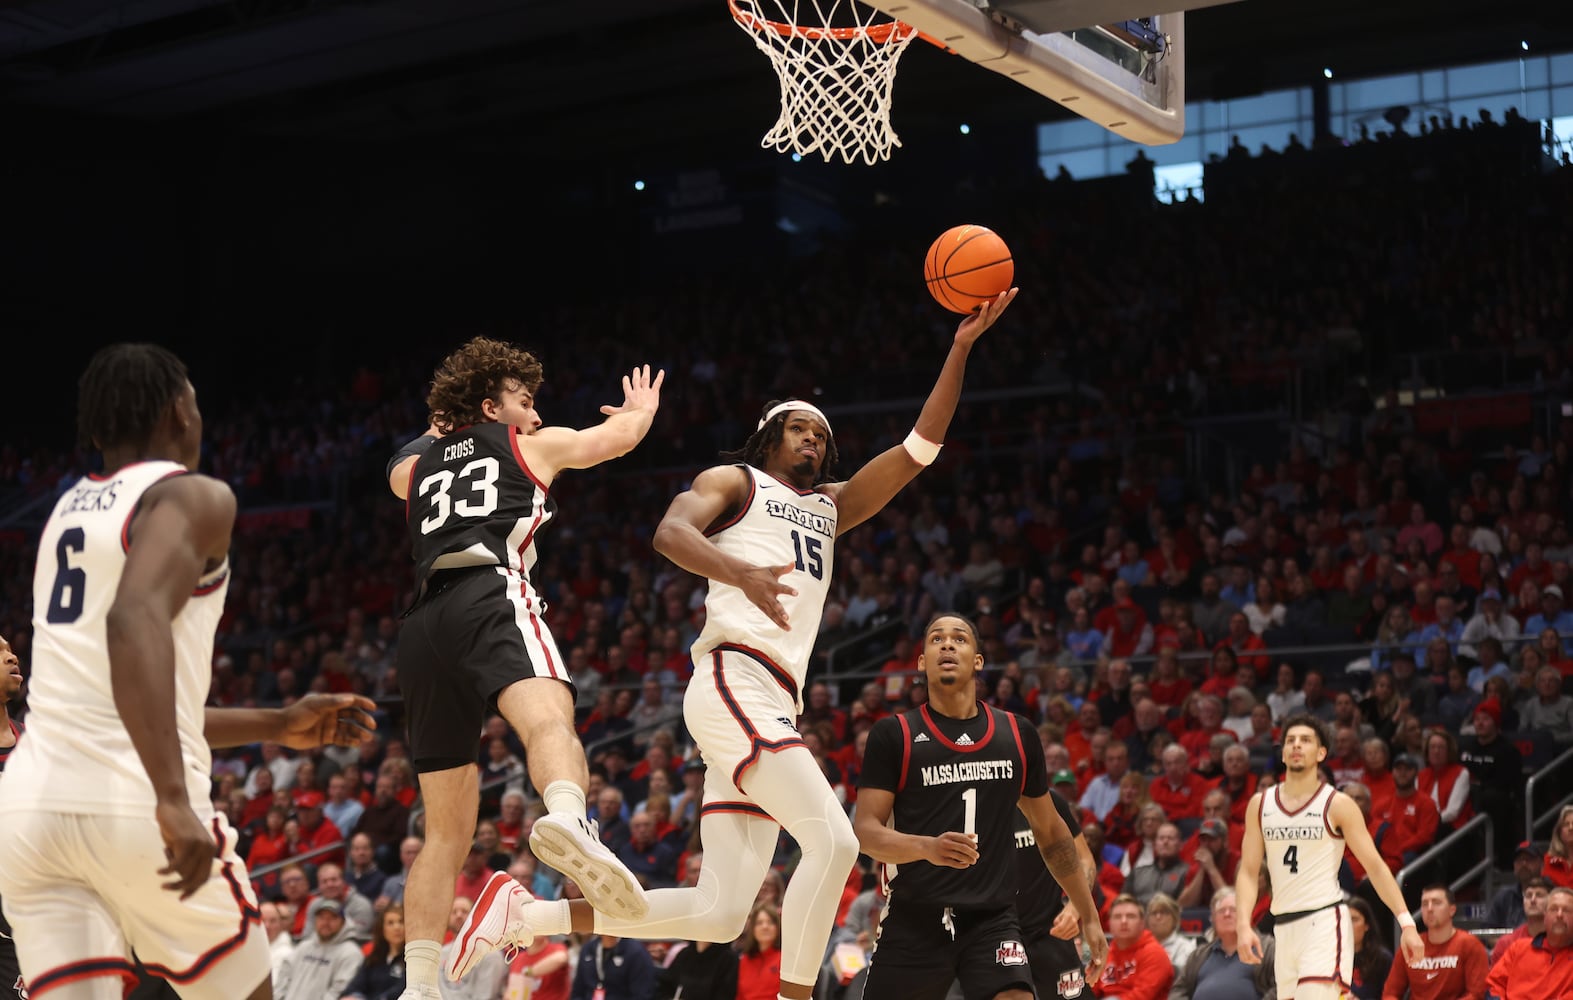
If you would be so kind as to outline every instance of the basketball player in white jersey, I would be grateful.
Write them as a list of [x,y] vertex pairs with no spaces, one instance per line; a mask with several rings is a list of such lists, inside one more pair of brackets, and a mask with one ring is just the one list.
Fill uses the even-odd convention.
[[484,914],[477,906],[463,930],[449,973],[461,976],[494,947],[524,947],[538,934],[589,932],[636,938],[730,942],[741,932],[784,826],[803,852],[783,899],[780,997],[804,1000],[812,995],[843,887],[859,848],[848,816],[795,729],[808,662],[831,579],[835,538],[872,517],[937,457],[961,393],[967,358],[978,337],[998,319],[1018,293],[1013,287],[961,322],[939,376],[905,442],[875,457],[845,482],[827,482],[836,453],[830,420],[813,404],[799,399],[770,404],[734,463],[707,468],[672,503],[655,532],[653,547],[681,568],[710,579],[705,627],[691,650],[696,669],[685,696],[684,721],[707,763],[701,822],[705,858],[696,887],[649,891],[649,915],[635,921],[593,911],[580,901],[529,901],[522,889],[498,896]]
[[[1402,925],[1401,960],[1413,962],[1424,958],[1424,945],[1398,886],[1374,844],[1358,804],[1323,781],[1319,769],[1328,749],[1321,721],[1303,714],[1290,717],[1284,724],[1282,756],[1287,770],[1282,782],[1250,799],[1236,888],[1239,913],[1252,914],[1257,902],[1260,867],[1265,857],[1270,878],[1271,904],[1277,948],[1275,970],[1279,1000],[1338,1000],[1348,994],[1353,970],[1353,934],[1338,875],[1345,847],[1362,863],[1379,895]],[[1258,964],[1262,961],[1262,945],[1248,918],[1239,928],[1238,953],[1243,963]]]
[[193,472],[200,455],[202,420],[183,364],[170,353],[150,344],[118,344],[97,353],[80,381],[79,424],[84,440],[103,452],[104,473],[84,477],[62,495],[42,532],[34,580],[34,633],[28,729],[8,761],[0,792],[7,847],[0,887],[30,995],[73,1000],[119,1000],[138,960],[185,998],[228,1000],[271,997],[269,948],[245,866],[235,852],[236,833],[210,802],[211,747],[272,741],[300,749],[331,742],[356,746],[370,734],[372,702],[354,695],[313,695],[281,710],[206,708],[216,628],[227,588],[235,499],[225,483]]

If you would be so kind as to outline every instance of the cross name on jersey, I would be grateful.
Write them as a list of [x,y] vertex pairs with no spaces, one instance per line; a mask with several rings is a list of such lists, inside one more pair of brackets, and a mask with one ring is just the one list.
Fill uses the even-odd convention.
[[1457,969],[1460,957],[1456,955],[1440,955],[1438,956],[1428,956],[1413,964],[1412,968],[1422,970],[1445,969]]
[[1309,824],[1289,826],[1264,826],[1263,831],[1264,839],[1268,841],[1311,840],[1319,840],[1325,836],[1325,827],[1321,824]]
[[993,780],[1015,780],[1013,759],[953,762],[921,767],[922,780],[925,786],[944,784]]
[[773,499],[765,501],[764,508],[768,515],[785,520],[829,538],[833,538],[835,534],[835,520],[826,516],[813,514],[789,503]]

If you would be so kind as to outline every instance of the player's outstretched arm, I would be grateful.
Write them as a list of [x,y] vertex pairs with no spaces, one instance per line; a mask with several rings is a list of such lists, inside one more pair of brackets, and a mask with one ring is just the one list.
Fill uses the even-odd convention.
[[1336,791],[1329,801],[1329,813],[1335,827],[1343,837],[1347,848],[1360,862],[1381,899],[1402,925],[1401,948],[1407,964],[1418,962],[1425,957],[1424,944],[1406,904],[1400,888],[1372,839],[1359,806],[1346,794]]
[[442,434],[434,423],[420,436],[402,446],[389,461],[386,471],[390,490],[399,500],[406,500],[415,465],[420,457]]
[[337,694],[314,693],[301,698],[287,707],[277,709],[208,707],[205,711],[204,734],[210,746],[217,749],[272,741],[294,749],[305,750],[327,745],[358,746],[371,739],[378,725],[371,714],[376,704],[366,697],[347,693]]
[[926,400],[907,443],[891,448],[874,458],[833,491],[837,502],[838,534],[842,534],[876,514],[908,483],[933,461],[944,440],[961,394],[967,360],[978,337],[994,323],[1016,297],[1019,290],[1013,287],[971,314],[960,324],[937,380]]
[[896,864],[926,861],[937,866],[965,869],[977,862],[976,836],[956,831],[948,831],[936,837],[924,836],[901,832],[888,825],[895,804],[895,792],[863,786],[859,790],[854,829],[863,852],[881,863]]
[[748,498],[749,486],[748,473],[738,466],[714,466],[700,473],[688,489],[674,498],[655,531],[652,544],[656,551],[682,569],[705,578],[737,587],[780,628],[789,628],[786,612],[780,601],[781,595],[795,595],[796,591],[780,579],[794,568],[792,563],[777,566],[755,566],[724,552],[706,538],[705,531],[725,515],[739,511]]
[[236,500],[227,485],[209,477],[192,474],[167,479],[146,490],[129,528],[130,542],[122,577],[106,621],[106,639],[114,703],[155,793],[157,818],[169,865],[159,873],[173,876],[165,886],[187,898],[208,880],[215,849],[213,838],[191,809],[176,719],[173,623],[209,565],[226,557],[236,510]]
[[524,454],[534,474],[548,484],[564,469],[586,469],[626,454],[642,440],[649,430],[659,406],[661,386],[664,382],[665,370],[657,371],[652,378],[649,364],[635,368],[621,379],[625,400],[619,405],[603,405],[599,410],[608,418],[600,424],[580,430],[558,427],[542,427],[534,433],[519,437],[520,452]]
[[[1081,920],[1081,933],[1090,955],[1085,974],[1088,982],[1095,983],[1101,979],[1107,961],[1108,947],[1087,876],[1085,859],[1078,850],[1068,826],[1055,808],[1049,794],[1038,797],[1023,797],[1018,800],[1018,806],[1029,821],[1039,850],[1056,882],[1064,889]],[[861,811],[862,799],[860,791],[859,806]]]
[[1264,841],[1260,821],[1260,814],[1262,793],[1258,792],[1251,797],[1246,810],[1246,827],[1242,842],[1241,855],[1236,881],[1236,906],[1239,915],[1237,953],[1242,962],[1253,965],[1259,964],[1263,958],[1262,946],[1250,919],[1258,900],[1260,871],[1264,856]]

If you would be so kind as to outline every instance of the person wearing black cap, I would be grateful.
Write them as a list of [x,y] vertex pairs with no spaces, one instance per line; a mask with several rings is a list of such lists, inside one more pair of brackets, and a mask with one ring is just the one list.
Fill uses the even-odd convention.
[[1497,889],[1491,899],[1486,916],[1486,926],[1498,928],[1505,927],[1516,927],[1526,919],[1523,897],[1524,890],[1532,879],[1540,876],[1544,852],[1538,843],[1527,840],[1518,843],[1513,859],[1514,883]]
[[1207,905],[1219,890],[1232,887],[1239,861],[1238,855],[1229,850],[1229,829],[1226,821],[1216,818],[1203,820],[1197,831],[1200,844],[1196,851],[1177,901],[1183,909]]
[[1460,761],[1470,772],[1475,809],[1490,816],[1496,832],[1497,853],[1496,864],[1499,868],[1512,867],[1511,845],[1517,843],[1522,811],[1520,792],[1523,784],[1522,757],[1516,746],[1501,735],[1502,706],[1496,698],[1487,698],[1476,706],[1473,718],[1475,734],[1460,740]]
[[298,944],[285,964],[274,990],[275,1000],[319,1000],[324,997],[339,997],[358,971],[363,959],[361,948],[355,941],[346,920],[343,906],[336,900],[321,899],[316,902],[313,927]]

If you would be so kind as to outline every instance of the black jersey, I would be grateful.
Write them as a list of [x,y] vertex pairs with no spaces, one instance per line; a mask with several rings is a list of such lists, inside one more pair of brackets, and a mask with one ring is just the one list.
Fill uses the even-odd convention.
[[951,830],[978,834],[979,861],[965,870],[933,865],[926,861],[884,866],[890,899],[970,909],[1010,905],[1016,895],[1016,864],[1012,845],[1017,801],[1022,796],[1040,797],[1048,791],[1048,778],[1037,731],[1018,716],[978,703],[978,714],[970,719],[951,719],[926,706],[878,721],[870,732],[859,787],[894,791],[893,828],[906,833],[935,837]]
[[416,572],[416,602],[423,597],[434,573],[442,570],[492,565],[510,570],[522,578],[522,586],[529,587],[529,573],[536,561],[536,535],[555,516],[556,504],[548,495],[548,485],[539,481],[526,464],[519,449],[516,428],[496,422],[465,426],[437,440],[415,463],[408,488],[406,514]]
[[[1065,906],[1064,891],[1047,868],[1026,815],[1018,809],[1016,815],[1015,840],[1017,871],[1018,913],[1024,935],[1031,936],[1039,932],[1046,934]],[[1065,798],[1051,788],[1049,794],[1056,810],[1065,822],[1073,838],[1081,834],[1081,826],[1075,810]]]

